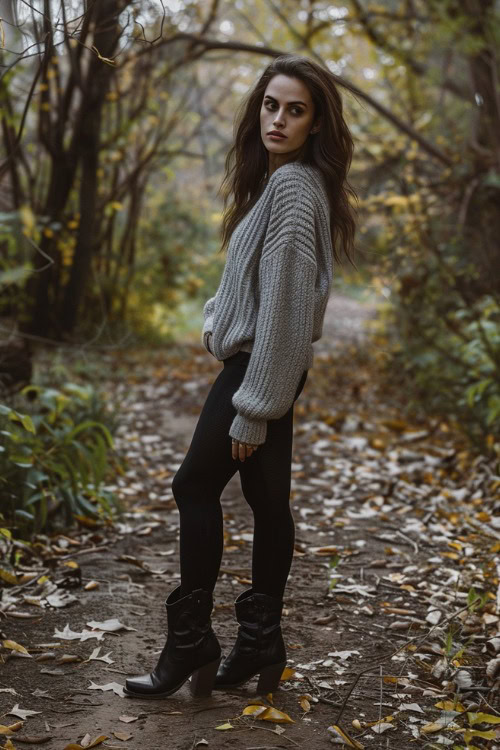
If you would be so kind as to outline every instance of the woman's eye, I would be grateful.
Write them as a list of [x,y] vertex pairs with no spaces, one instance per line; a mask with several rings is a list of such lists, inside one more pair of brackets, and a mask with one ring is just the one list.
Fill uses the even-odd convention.
[[[291,111],[292,111],[292,113],[296,115],[300,115],[302,114],[302,110],[299,108],[293,107]],[[274,110],[275,106],[273,103],[269,102],[265,105],[269,108]]]

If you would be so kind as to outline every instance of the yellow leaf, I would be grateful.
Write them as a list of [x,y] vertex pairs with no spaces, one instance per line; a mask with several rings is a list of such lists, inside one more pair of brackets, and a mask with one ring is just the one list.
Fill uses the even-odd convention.
[[475,713],[468,712],[467,715],[469,722],[472,726],[477,723],[482,723],[482,722],[494,724],[500,724],[500,717],[495,715],[484,713],[483,712]]
[[14,641],[8,640],[4,640],[2,645],[6,648],[17,651],[21,653],[29,654],[26,648]]
[[389,715],[389,716],[384,717],[381,719],[369,722],[364,722],[364,726],[369,727],[375,726],[380,723],[384,723],[388,722],[393,721],[394,717],[393,715]]
[[4,750],[16,750],[15,746],[14,745],[10,739],[7,739],[6,743],[4,746]]
[[346,746],[352,748],[356,750],[364,750],[364,745],[352,738],[343,730],[337,725],[333,725],[328,727],[328,731],[334,735],[336,735],[341,738]]
[[99,744],[110,738],[106,735],[102,735],[97,738],[90,744],[85,746],[85,748],[80,745],[81,744],[75,743],[71,743],[62,750],[87,750],[90,748],[94,747]]
[[436,722],[432,722],[432,723],[427,724],[422,727],[421,730],[424,733],[430,733],[442,730],[444,726],[440,723]]
[[311,708],[311,706],[307,696],[304,695],[299,697],[299,703],[304,712],[309,712]]
[[361,730],[362,728],[360,721],[358,719],[354,719],[352,722],[353,727],[358,730]]
[[280,678],[280,681],[284,681],[292,678],[295,674],[295,670],[289,667],[285,667],[282,674]]
[[247,705],[243,710],[243,715],[251,715],[256,717],[263,713],[267,710],[268,706],[262,705]]
[[9,735],[13,734],[13,732],[11,728],[9,726],[3,725],[0,724],[0,735]]
[[18,583],[17,577],[13,574],[8,571],[3,569],[4,568],[0,568],[0,579],[2,579],[6,582],[15,585],[19,584]]
[[492,729],[492,730],[485,731],[466,729],[464,734],[464,738],[467,743],[469,742],[471,738],[476,737],[480,737],[486,739],[496,739],[496,731]]
[[270,721],[278,723],[295,723],[293,719],[287,714],[273,707],[268,707],[263,713],[258,716],[259,719]]
[[220,730],[226,730],[231,729],[234,727],[228,722],[215,727],[215,729]]
[[476,514],[476,518],[480,521],[488,522],[492,520],[490,514],[484,511],[481,511]]
[[459,702],[455,702],[451,700],[444,700],[436,703],[434,706],[441,709],[446,710],[452,710],[460,712],[464,712],[465,710],[464,706]]

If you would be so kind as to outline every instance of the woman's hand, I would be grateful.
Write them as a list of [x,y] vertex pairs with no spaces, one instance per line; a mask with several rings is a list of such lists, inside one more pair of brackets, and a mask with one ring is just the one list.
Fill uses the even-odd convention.
[[212,337],[212,332],[209,332],[205,333],[205,345],[210,354],[214,355],[211,345]]
[[242,461],[244,461],[246,457],[250,457],[254,451],[258,448],[258,445],[248,444],[240,442],[232,438],[232,458],[234,459],[238,458]]

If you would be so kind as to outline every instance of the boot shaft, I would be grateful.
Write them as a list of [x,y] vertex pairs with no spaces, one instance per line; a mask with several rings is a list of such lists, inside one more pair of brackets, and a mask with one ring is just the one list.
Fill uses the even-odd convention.
[[199,647],[211,632],[211,615],[213,608],[213,594],[200,588],[183,597],[180,597],[180,585],[169,596],[165,602],[167,617],[169,640],[171,646],[182,651],[187,650],[193,650]]
[[283,600],[253,591],[253,589],[249,589],[238,596],[235,602],[235,608],[236,618],[239,624],[237,640],[237,646],[239,651],[248,655],[260,653],[267,651],[273,652],[277,649],[281,653],[284,647],[282,646],[281,619],[283,604]]

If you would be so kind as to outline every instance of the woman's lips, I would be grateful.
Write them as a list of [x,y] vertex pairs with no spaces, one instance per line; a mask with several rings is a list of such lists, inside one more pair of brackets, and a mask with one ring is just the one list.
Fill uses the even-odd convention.
[[284,139],[287,137],[284,135],[278,135],[274,133],[268,133],[268,135],[269,137],[277,140],[280,139]]

